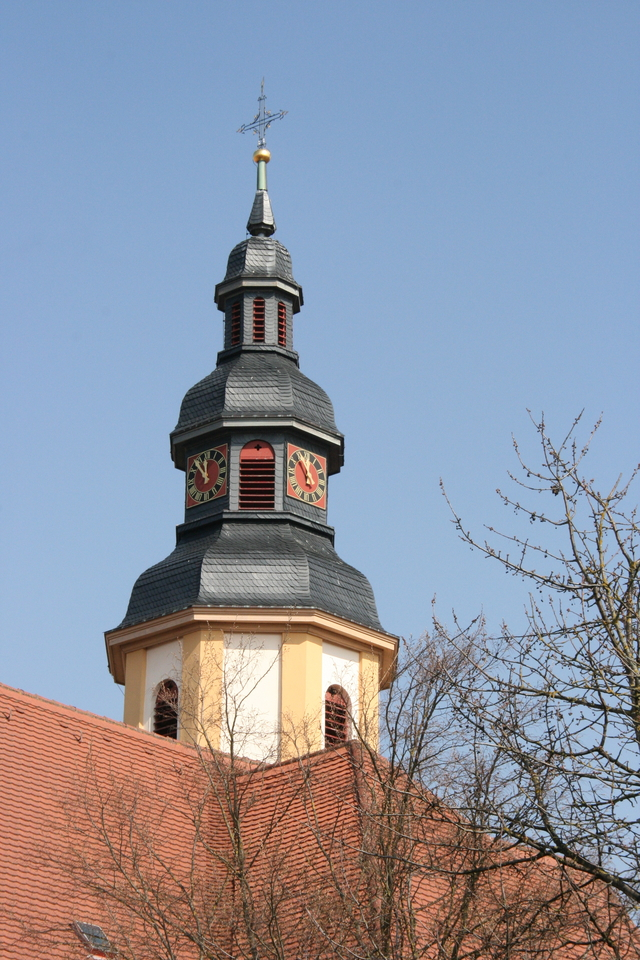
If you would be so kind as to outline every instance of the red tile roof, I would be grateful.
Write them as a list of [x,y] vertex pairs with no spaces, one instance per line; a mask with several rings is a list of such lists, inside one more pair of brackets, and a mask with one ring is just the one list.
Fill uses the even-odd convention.
[[199,937],[211,956],[238,955],[253,947],[261,957],[336,956],[339,944],[349,943],[358,955],[369,955],[387,928],[393,930],[395,949],[417,935],[417,953],[430,958],[457,937],[462,957],[495,955],[508,925],[513,941],[510,957],[555,955],[563,960],[602,956],[602,923],[633,960],[640,957],[637,941],[618,904],[601,886],[561,873],[552,861],[540,862],[477,833],[433,797],[399,779],[389,791],[385,771],[354,744],[266,767],[247,763],[232,764],[224,754],[205,755],[172,741],[0,685],[0,733],[2,800],[0,804],[0,957],[4,960],[28,960],[41,955],[54,960],[79,960],[88,953],[69,927],[74,920],[98,924],[122,951],[140,957],[197,956],[192,942],[197,916]]
[[136,730],[118,723],[0,685],[0,768],[2,772],[0,814],[0,956],[5,960],[28,960],[45,955],[53,960],[85,957],[87,953],[68,926],[77,919],[109,927],[102,906],[90,892],[80,887],[68,870],[71,845],[83,843],[83,836],[72,831],[81,825],[84,803],[95,785],[99,791],[113,791],[115,786],[143,781],[152,788],[146,791],[145,804],[166,841],[179,854],[185,843],[180,839],[189,816],[181,777],[194,771],[195,752],[174,742]]

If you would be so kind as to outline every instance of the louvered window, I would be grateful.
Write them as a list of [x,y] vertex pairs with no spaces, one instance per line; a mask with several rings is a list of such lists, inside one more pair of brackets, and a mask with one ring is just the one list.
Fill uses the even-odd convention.
[[275,501],[275,455],[272,447],[264,441],[256,440],[245,445],[240,454],[240,484],[239,505],[240,509],[251,510],[269,510],[274,509]]
[[255,298],[253,302],[253,342],[265,342],[265,302],[263,298]]
[[168,679],[161,682],[157,690],[154,713],[154,733],[177,740],[178,714],[178,686],[173,680]]
[[347,695],[341,687],[332,684],[328,689],[325,695],[325,748],[349,740],[349,704]]
[[232,347],[240,344],[241,338],[241,305],[240,301],[236,301],[232,304],[231,311],[231,345]]
[[282,302],[278,302],[278,344],[282,347],[287,347],[287,320],[286,305]]

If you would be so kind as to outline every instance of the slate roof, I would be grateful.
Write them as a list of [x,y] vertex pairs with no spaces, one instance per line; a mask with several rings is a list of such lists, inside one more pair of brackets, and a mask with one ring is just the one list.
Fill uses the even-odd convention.
[[229,255],[226,274],[223,282],[242,276],[270,277],[279,277],[294,284],[291,256],[286,248],[278,241],[270,237],[252,236],[242,241],[234,247]]
[[364,575],[341,559],[325,536],[271,517],[269,522],[223,522],[212,531],[208,528],[198,534],[183,538],[169,556],[143,573],[135,583],[125,618],[118,629],[194,606],[290,608],[319,609],[376,630],[381,630],[372,588]]
[[247,225],[247,231],[253,236],[263,235],[269,236],[277,230],[268,193],[266,189],[258,189],[256,193]]
[[332,403],[324,390],[300,372],[295,361],[275,352],[262,351],[244,353],[223,360],[214,371],[190,389],[184,397],[174,434],[212,422],[224,416],[235,417],[265,417],[296,418],[338,436]]

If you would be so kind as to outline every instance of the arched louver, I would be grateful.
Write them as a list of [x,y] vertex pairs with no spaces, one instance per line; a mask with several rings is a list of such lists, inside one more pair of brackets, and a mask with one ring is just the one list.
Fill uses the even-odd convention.
[[154,713],[154,733],[177,740],[178,726],[178,686],[173,680],[167,679],[162,681],[157,690]]
[[270,510],[275,508],[275,455],[272,447],[264,441],[256,440],[245,445],[240,454],[240,479],[239,508],[247,510]]
[[325,748],[349,740],[349,699],[346,693],[340,686],[332,685],[328,689],[325,695]]
[[285,348],[287,345],[287,320],[286,305],[282,302],[278,302],[278,345]]
[[265,342],[265,302],[263,298],[255,298],[253,301],[253,342]]
[[230,344],[232,347],[240,344],[241,338],[241,304],[239,300],[232,303],[231,312],[231,339]]

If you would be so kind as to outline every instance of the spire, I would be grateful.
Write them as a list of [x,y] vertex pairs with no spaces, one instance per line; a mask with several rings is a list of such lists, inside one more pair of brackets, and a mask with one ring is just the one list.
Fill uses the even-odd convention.
[[250,123],[242,125],[237,132],[244,133],[250,131],[258,135],[258,147],[252,157],[257,166],[257,188],[250,216],[247,225],[247,231],[253,236],[270,236],[277,230],[267,190],[267,178],[266,165],[272,156],[266,145],[266,131],[274,120],[280,119],[286,115],[287,111],[279,111],[273,114],[265,108],[266,95],[264,93],[264,78],[261,84],[261,94],[258,99],[259,110]]
[[276,224],[274,219],[270,200],[267,189],[266,165],[270,159],[270,153],[264,146],[255,151],[253,158],[257,165],[257,188],[246,230],[253,236],[271,236],[276,230]]

